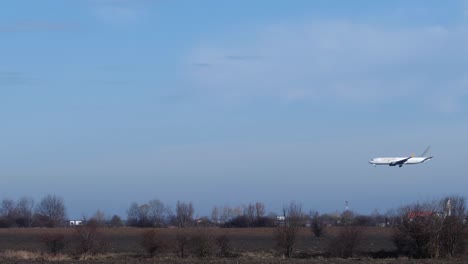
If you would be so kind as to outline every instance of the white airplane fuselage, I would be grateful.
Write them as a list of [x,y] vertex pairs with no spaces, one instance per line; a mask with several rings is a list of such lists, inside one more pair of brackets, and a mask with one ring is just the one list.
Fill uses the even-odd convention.
[[430,146],[428,146],[424,152],[419,156],[415,156],[413,155],[405,157],[381,157],[375,158],[369,161],[370,164],[377,165],[382,165],[397,166],[402,167],[403,165],[410,164],[419,164],[424,162],[433,158],[434,157],[430,156],[425,155],[429,152]]
[[[375,158],[369,161],[370,164],[377,165],[389,165],[391,166],[413,164],[419,164],[431,159],[433,157],[410,157],[408,160],[408,157],[378,157],[380,158]],[[400,161],[404,160],[407,159],[404,163],[400,164],[397,163]]]

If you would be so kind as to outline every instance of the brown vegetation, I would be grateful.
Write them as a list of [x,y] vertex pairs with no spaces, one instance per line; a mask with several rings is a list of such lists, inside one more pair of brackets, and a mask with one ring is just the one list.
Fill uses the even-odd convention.
[[[10,258],[17,250],[25,250],[32,253],[23,253],[26,257],[38,261],[42,259],[53,259],[53,255],[39,253],[44,249],[42,243],[36,238],[43,234],[52,233],[61,233],[69,243],[61,254],[57,254],[57,259],[63,259],[63,263],[71,262],[78,257],[86,263],[153,263],[152,261],[160,263],[192,263],[197,262],[201,263],[212,262],[234,263],[238,262],[245,263],[256,263],[260,262],[277,263],[281,261],[274,250],[276,243],[273,239],[275,228],[203,228],[206,236],[211,241],[210,256],[197,260],[191,239],[201,234],[198,228],[164,228],[154,229],[161,240],[170,247],[155,254],[155,259],[145,260],[147,255],[141,245],[142,233],[149,230],[138,228],[123,228],[100,228],[103,239],[110,244],[103,253],[92,256],[88,254],[84,257],[76,256],[75,248],[80,245],[75,236],[75,228],[60,228],[48,229],[38,228],[20,229],[0,229],[0,249],[10,252]],[[296,243],[293,252],[293,257],[285,263],[336,263],[334,259],[324,259],[328,239],[339,236],[345,227],[326,227],[326,237],[316,237],[311,234],[310,228],[304,228],[297,229]],[[393,252],[395,248],[391,239],[394,228],[362,227],[362,234],[365,238],[356,256],[361,258],[361,263],[409,263],[404,259],[375,261],[368,258],[375,257],[386,257],[381,252]],[[225,243],[217,239],[223,236],[228,240],[227,246],[230,258],[220,259],[221,253],[220,244]],[[182,241],[184,245],[183,253],[176,251],[176,240]],[[454,258],[453,263],[465,263]],[[422,261],[416,263],[430,263]]]
[[106,245],[103,233],[99,229],[98,224],[91,222],[85,225],[75,227],[75,231],[78,243],[76,253],[81,254],[86,254],[95,255],[99,253],[103,252]]
[[440,259],[467,258],[465,247],[467,239],[467,216],[464,197],[451,197],[428,203],[420,203],[381,215],[376,211],[370,215],[359,215],[347,210],[342,213],[320,215],[316,213],[304,214],[300,204],[293,202],[283,208],[283,218],[272,214],[265,216],[265,206],[258,202],[232,208],[227,206],[213,208],[211,219],[207,217],[194,218],[193,203],[177,202],[175,215],[168,206],[155,199],[141,205],[134,203],[129,207],[127,226],[152,227],[148,229],[122,227],[125,223],[117,216],[106,218],[105,213],[99,209],[87,222],[74,228],[57,228],[65,224],[65,207],[62,199],[48,194],[36,207],[32,199],[22,198],[17,201],[5,199],[0,203],[0,227],[25,227],[36,226],[56,228],[18,228],[0,229],[0,251],[8,254],[0,255],[0,259],[12,257],[16,251],[33,261],[41,259],[33,252],[39,252],[43,260],[57,258],[65,261],[69,259],[92,260],[102,259],[103,254],[114,259],[149,257],[180,262],[192,262],[202,259],[209,261],[236,258],[268,259],[267,262],[275,262],[279,257],[301,259],[328,258],[393,258],[402,257]]
[[453,257],[465,254],[466,231],[465,214],[465,200],[459,197],[450,197],[439,201],[434,201],[430,203],[416,204],[402,209],[402,222],[395,231],[393,238],[399,252],[401,254],[417,258],[426,258]]
[[66,245],[65,237],[64,234],[60,233],[47,233],[46,234],[42,234],[39,238],[41,242],[42,242],[48,252],[55,256],[59,253],[62,253]]
[[147,230],[143,232],[142,236],[141,245],[150,256],[152,257],[157,253],[161,251],[165,245],[165,242],[159,237],[158,233],[154,230]]
[[362,227],[356,226],[345,226],[340,229],[337,236],[330,239],[327,246],[327,251],[331,256],[341,258],[349,258],[355,255],[358,248],[363,242],[364,234],[363,236],[363,231]]

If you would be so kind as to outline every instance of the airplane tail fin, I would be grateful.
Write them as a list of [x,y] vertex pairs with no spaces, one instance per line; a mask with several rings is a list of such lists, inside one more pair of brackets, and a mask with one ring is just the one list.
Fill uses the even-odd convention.
[[428,146],[424,152],[422,153],[421,157],[425,157],[426,155],[429,151],[431,147],[432,146]]

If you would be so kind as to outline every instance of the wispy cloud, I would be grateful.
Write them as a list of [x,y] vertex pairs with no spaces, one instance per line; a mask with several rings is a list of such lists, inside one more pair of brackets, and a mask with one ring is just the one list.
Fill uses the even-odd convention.
[[21,72],[9,71],[1,72],[0,70],[0,87],[3,86],[14,86],[23,85],[28,83],[32,81],[32,79],[25,74]]
[[0,24],[0,32],[55,32],[68,31],[76,29],[76,26],[64,23],[57,22],[39,21],[24,21],[8,24]]
[[146,13],[146,9],[147,5],[152,3],[156,1],[142,0],[90,0],[91,7],[94,14],[98,19],[104,22],[113,24],[118,23],[127,23],[134,22]]
[[226,59],[230,60],[247,61],[258,60],[263,58],[261,56],[249,55],[229,55],[225,57],[227,58]]
[[199,68],[203,68],[213,66],[213,64],[207,63],[200,62],[196,63],[192,63],[192,65]]
[[[467,95],[468,80],[465,70],[468,65],[468,28],[463,25],[448,27],[436,26],[404,27],[389,27],[355,23],[346,21],[310,21],[306,22],[274,25],[258,31],[255,38],[241,39],[234,43],[228,43],[217,39],[205,40],[205,45],[195,47],[188,61],[198,61],[217,66],[189,72],[193,82],[203,87],[224,88],[226,92],[232,91],[249,95],[268,96],[277,96],[289,99],[326,99],[347,102],[369,102],[391,100],[410,97],[421,98],[421,104],[429,100],[436,109],[440,104],[445,111],[456,111],[461,108],[459,98]],[[444,94],[444,100],[440,99],[436,94]],[[231,54],[254,54],[247,56]]]

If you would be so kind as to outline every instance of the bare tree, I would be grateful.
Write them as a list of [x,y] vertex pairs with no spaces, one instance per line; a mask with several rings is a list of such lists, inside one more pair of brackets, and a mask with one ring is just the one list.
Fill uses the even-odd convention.
[[458,197],[451,197],[439,200],[426,203],[420,203],[400,209],[402,222],[398,227],[394,235],[394,241],[397,248],[401,254],[421,258],[428,258],[451,257],[464,251],[466,232],[465,234],[466,226],[463,222],[466,216],[465,211],[465,203],[464,198]]
[[123,222],[120,217],[121,216],[115,215],[113,215],[109,222],[109,226],[112,227],[121,227],[123,226]]
[[139,206],[139,226],[144,227],[148,227],[152,226],[152,224],[149,218],[149,206],[148,204],[144,204]]
[[139,205],[135,202],[133,202],[127,212],[127,222],[129,226],[146,227],[148,227],[152,225],[149,220],[148,215],[149,207],[147,204]]
[[252,226],[253,223],[255,219],[255,205],[251,203],[246,206],[244,206],[244,210],[243,215],[246,217],[247,221],[247,226]]
[[220,218],[219,214],[219,210],[217,206],[214,206],[212,210],[211,217],[211,221],[217,225],[218,224],[220,219],[218,218]]
[[224,207],[223,205],[221,216],[220,215],[220,220],[223,224],[224,223],[232,219],[233,217],[233,212],[232,208],[226,205]]
[[193,221],[193,217],[194,211],[192,203],[186,203],[178,201],[177,200],[176,211],[176,216],[179,228],[180,227],[187,227],[192,225]]
[[466,210],[465,199],[461,197],[448,197],[441,201],[441,205],[445,210],[444,226],[442,230],[441,239],[441,246],[443,254],[448,257],[453,257],[460,253],[464,252],[467,238],[466,231],[466,225],[464,221],[466,217]]
[[31,227],[33,222],[33,212],[35,204],[33,198],[25,197],[23,197],[18,200],[16,207],[17,212],[18,216],[18,220],[17,221],[19,226],[27,227]]
[[302,205],[298,204],[293,201],[287,206],[283,206],[283,213],[285,217],[285,221],[283,225],[278,226],[275,231],[274,239],[275,239],[277,243],[277,247],[284,256],[288,257],[292,257],[293,249],[297,239],[297,235],[300,227],[304,224],[305,215],[302,210]]
[[101,227],[106,225],[106,218],[105,214],[102,210],[98,209],[94,215],[93,215],[89,221],[90,222],[94,222],[96,225]]
[[317,238],[323,236],[324,230],[324,225],[323,221],[318,212],[311,212],[312,220],[311,226],[311,230]]
[[232,209],[231,213],[232,212],[231,218],[232,218],[242,215],[242,213],[243,211],[241,206],[237,206],[233,208]]
[[61,226],[65,223],[66,215],[65,206],[62,198],[55,195],[46,195],[40,202],[36,208],[36,215],[38,216],[39,220],[44,226],[49,227],[54,227]]
[[139,226],[140,222],[140,211],[138,203],[134,202],[133,202],[127,211],[127,224],[130,226]]
[[17,216],[17,212],[16,207],[14,200],[10,199],[3,199],[0,205],[0,216],[2,223],[0,224],[6,227],[10,227],[15,225],[15,221]]
[[10,199],[3,199],[1,203],[0,211],[0,215],[4,216],[5,217],[9,217],[15,215],[16,211],[16,208],[14,200]]
[[263,217],[264,217],[265,213],[265,206],[264,204],[260,202],[256,202],[255,205],[255,215],[257,219]]
[[401,223],[401,217],[396,209],[389,209],[384,215],[384,219],[386,227],[387,226],[395,226]]
[[148,219],[152,226],[157,227],[161,227],[165,226],[166,222],[166,219],[169,213],[169,208],[164,205],[164,203],[157,199],[155,199],[148,202]]
[[420,258],[429,257],[429,254],[427,249],[429,244],[429,232],[426,232],[425,228],[427,224],[425,223],[428,219],[427,216],[432,215],[434,209],[428,204],[416,204],[414,205],[401,208],[399,217],[403,218],[401,222],[394,231],[393,240],[399,254],[403,254],[408,256]]
[[355,215],[353,211],[349,210],[345,210],[341,215],[340,220],[340,224],[343,225],[352,225],[355,219]]
[[171,210],[164,203],[157,199],[154,199],[143,205],[138,205],[136,202],[132,203],[127,211],[127,222],[129,226],[148,227],[164,227],[169,220],[171,214]]

